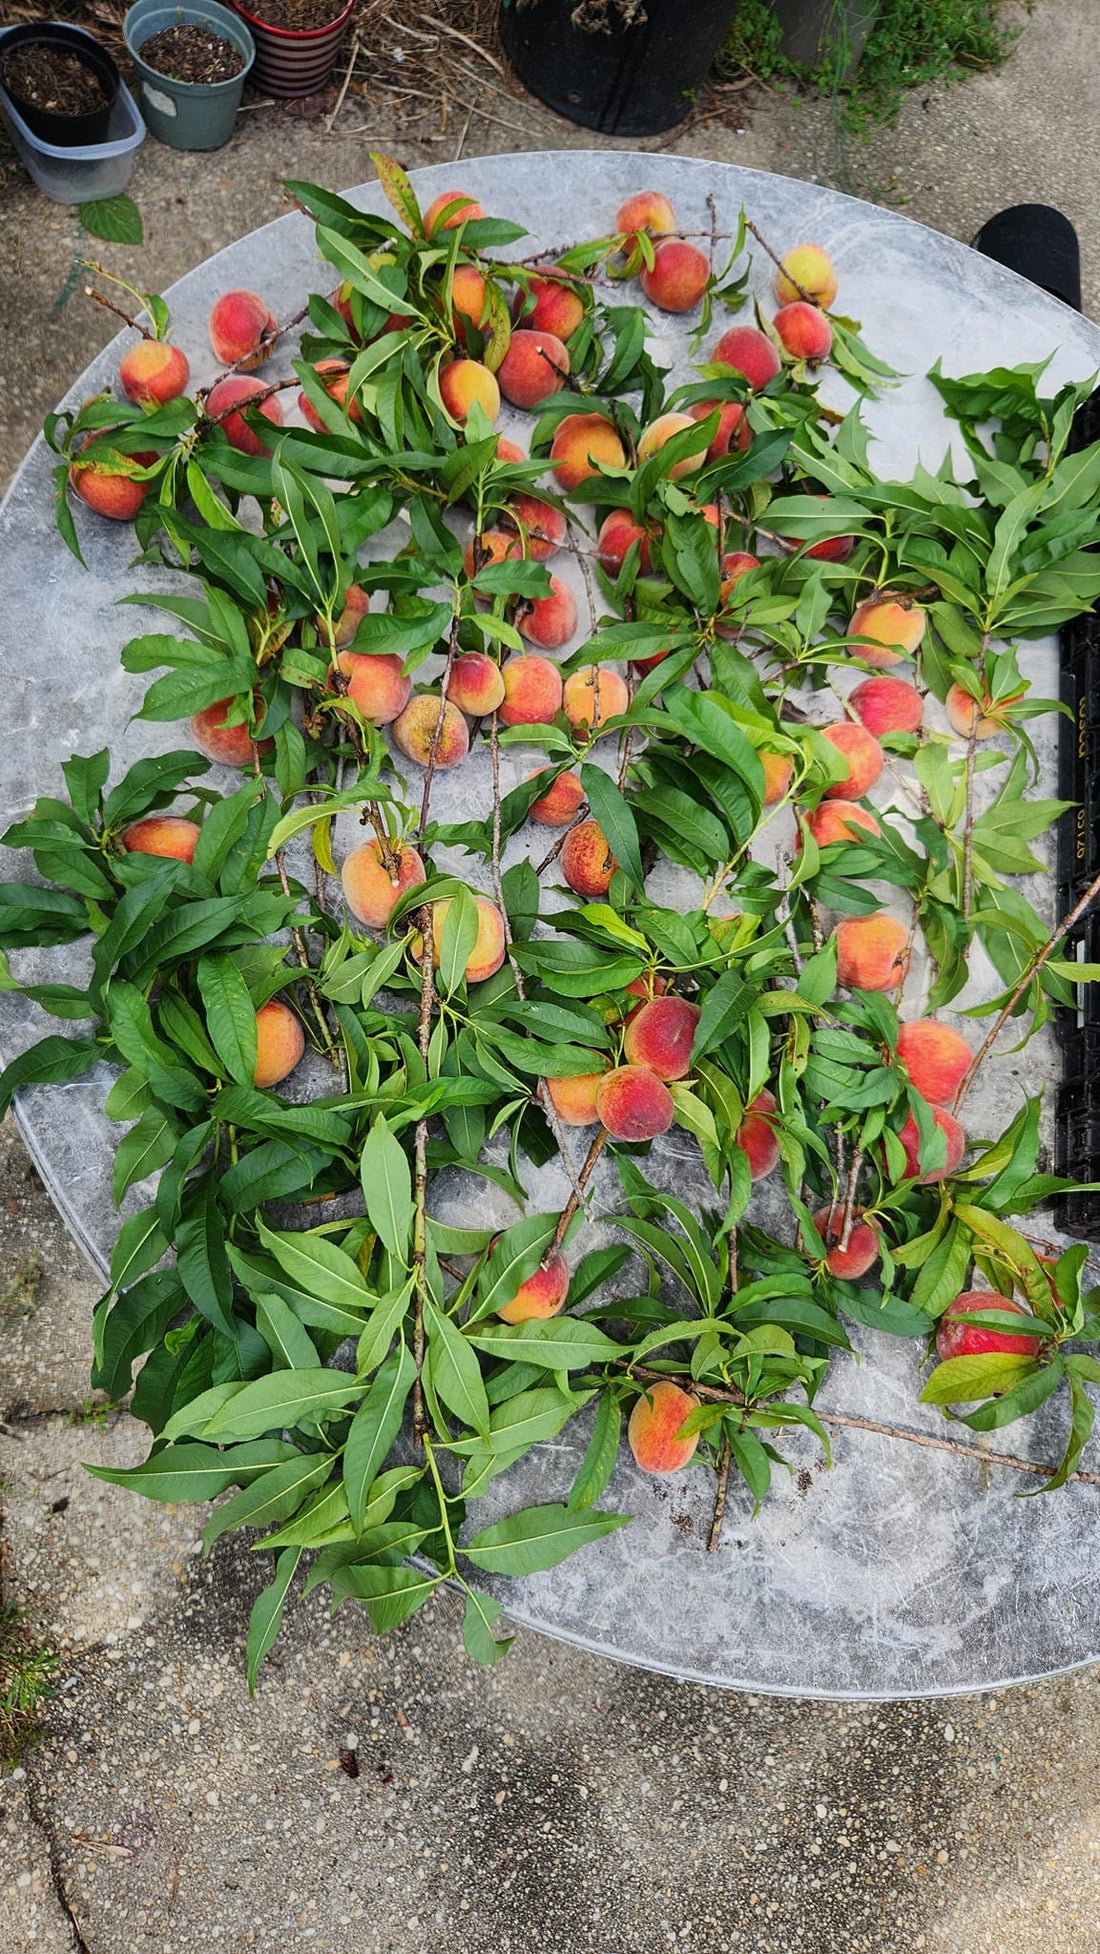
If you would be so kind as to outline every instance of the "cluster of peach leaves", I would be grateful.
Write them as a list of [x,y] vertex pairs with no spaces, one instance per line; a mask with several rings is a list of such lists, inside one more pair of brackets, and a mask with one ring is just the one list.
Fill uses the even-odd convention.
[[[43,799],[4,841],[31,850],[42,882],[3,885],[3,949],[90,941],[89,984],[21,987],[87,1033],[45,1037],[4,1074],[3,1093],[115,1062],[116,1200],[134,1188],[95,1325],[94,1385],[150,1426],[149,1459],[102,1475],[154,1499],[216,1501],[205,1539],[248,1527],[275,1567],[249,1625],[249,1680],[277,1632],[298,1563],[387,1629],[449,1579],[466,1593],[465,1646],[488,1662],[507,1646],[478,1573],[524,1576],[627,1522],[599,1506],[616,1466],[622,1417],[642,1472],[712,1471],[715,1549],[732,1475],[759,1504],[791,1426],[830,1446],[814,1394],[853,1323],[935,1347],[922,1398],[985,1433],[1063,1393],[1069,1436],[1046,1486],[1081,1476],[1100,1324],[1082,1245],[1060,1250],[1012,1224],[1067,1185],[1042,1171],[1038,1102],[1022,1097],[1005,1133],[967,1134],[962,1113],[978,1068],[1072,1003],[1093,972],[1057,955],[1074,915],[1051,930],[1019,887],[1063,803],[1038,799],[1028,720],[1056,707],[1030,694],[1016,654],[1100,596],[1100,450],[1069,441],[1087,384],[1042,397],[1042,365],[934,381],[965,446],[966,466],[882,482],[870,466],[861,402],[893,379],[835,307],[838,274],[820,245],[773,246],[744,215],[735,234],[683,235],[664,195],[628,198],[608,235],[530,260],[512,256],[524,232],[453,190],[422,213],[403,171],[376,158],[396,223],[304,183],[290,186],[338,282],[281,328],[260,295],[223,293],[208,322],[223,378],[195,398],[161,299],[136,294],[151,322],[121,363],[122,392],[50,419],[62,536],[94,551],[99,518],[133,522],[146,565],[172,572],[150,596],[175,628],[124,644],[127,671],[156,672],[139,718],[191,722],[188,746],[141,761],[110,789],[107,751],[67,763],[68,800]],[[466,1504],[586,1406],[592,1436],[563,1496],[470,1531]],[[669,394],[650,347],[651,314],[623,289],[638,277],[650,307],[690,327],[696,378]],[[432,815],[432,786],[464,763],[493,789],[458,822]],[[555,1161],[571,1191],[561,1211],[533,1214],[523,1175]],[[773,277],[777,306],[718,332],[714,316],[747,308],[751,269]],[[442,1172],[465,1176],[467,1225],[431,1212]],[[671,1191],[687,1146],[713,1198],[690,1205]],[[995,999],[963,998],[975,944],[1002,985]],[[815,389],[827,362],[850,383],[850,411],[826,408]],[[494,430],[502,400],[528,416],[528,449]],[[519,1219],[479,1228],[480,1189]],[[686,895],[673,908],[646,888],[674,871]],[[301,357],[279,369],[283,334],[306,321]],[[573,1249],[599,1193],[600,1246]],[[575,583],[593,616],[579,633]]]

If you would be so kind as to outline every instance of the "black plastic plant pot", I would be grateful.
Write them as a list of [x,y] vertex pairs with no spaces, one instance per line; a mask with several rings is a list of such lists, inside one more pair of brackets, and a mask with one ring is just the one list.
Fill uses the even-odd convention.
[[[108,142],[111,115],[122,83],[119,70],[111,55],[90,37],[59,22],[21,24],[5,34],[0,63],[0,87],[33,135],[44,143],[60,147],[95,146]],[[16,51],[29,45],[41,49],[46,55],[75,57],[100,82],[104,97],[103,105],[85,113],[70,114],[44,109],[29,101],[8,79],[8,65]]]
[[500,21],[503,44],[520,80],[542,101],[567,119],[601,132],[625,137],[658,134],[684,120],[737,11],[738,0],[502,0]]
[[1038,204],[1023,204],[1006,209],[987,219],[972,241],[972,248],[1021,275],[1080,312],[1082,308],[1079,241],[1073,223],[1055,207]]

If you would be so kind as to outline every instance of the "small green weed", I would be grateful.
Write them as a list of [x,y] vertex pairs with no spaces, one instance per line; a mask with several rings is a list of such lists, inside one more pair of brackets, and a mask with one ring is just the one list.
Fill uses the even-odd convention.
[[10,1769],[37,1739],[41,1708],[52,1692],[52,1678],[58,1659],[53,1652],[29,1646],[22,1630],[20,1612],[10,1603],[0,1604],[0,1770]]

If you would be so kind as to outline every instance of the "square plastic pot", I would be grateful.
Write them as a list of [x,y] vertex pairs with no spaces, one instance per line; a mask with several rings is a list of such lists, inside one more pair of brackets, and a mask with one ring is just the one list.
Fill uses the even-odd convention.
[[[43,195],[66,206],[107,198],[121,192],[130,180],[135,153],[145,137],[145,126],[129,89],[121,82],[109,119],[106,141],[89,145],[54,145],[35,136],[1,87],[0,113],[18,157]],[[0,30],[0,55],[9,36],[15,29]],[[76,27],[69,30],[95,45],[94,38]]]

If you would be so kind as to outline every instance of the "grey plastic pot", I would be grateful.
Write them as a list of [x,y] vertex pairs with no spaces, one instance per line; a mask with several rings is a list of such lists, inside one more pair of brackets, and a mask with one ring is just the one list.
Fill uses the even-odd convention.
[[[160,141],[181,151],[213,150],[225,144],[233,133],[244,84],[256,56],[250,31],[237,14],[213,0],[181,0],[179,5],[166,0],[137,0],[125,16],[123,31],[135,70],[140,110],[151,133]],[[240,73],[229,80],[210,84],[179,81],[148,66],[141,57],[141,47],[158,31],[177,24],[206,26],[237,48],[244,59]]]

